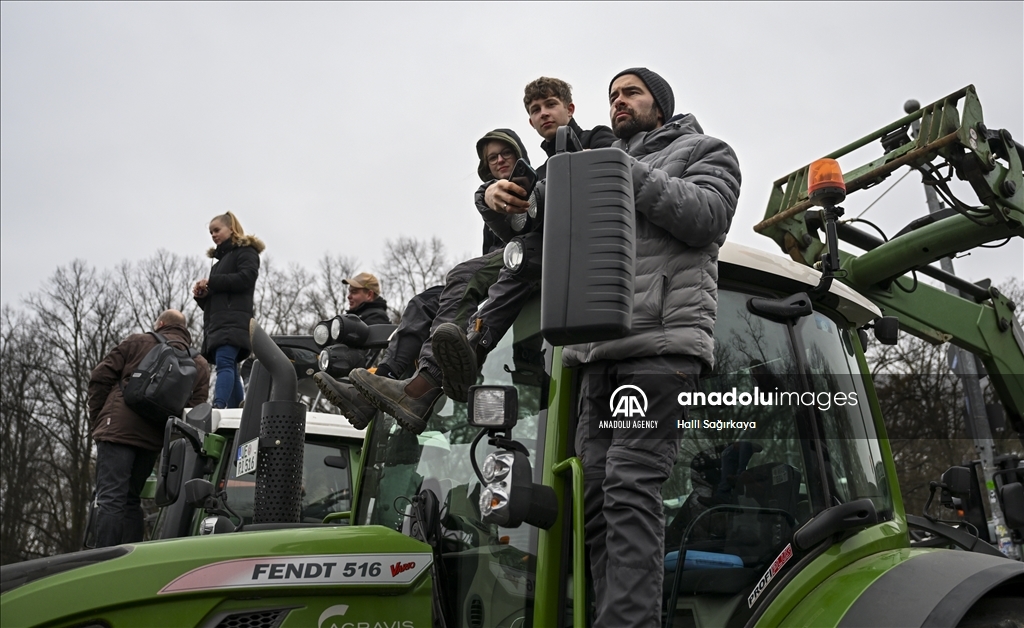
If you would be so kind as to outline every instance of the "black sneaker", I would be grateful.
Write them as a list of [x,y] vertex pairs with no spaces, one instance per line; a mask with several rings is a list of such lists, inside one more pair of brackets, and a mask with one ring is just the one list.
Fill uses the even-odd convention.
[[316,372],[313,377],[315,382],[329,402],[338,407],[342,413],[356,429],[365,429],[375,415],[375,407],[368,401],[350,384],[338,381],[326,373],[322,372]]
[[431,341],[437,362],[443,374],[443,390],[448,397],[458,402],[467,402],[469,387],[476,384],[480,371],[480,363],[485,354],[481,355],[479,343],[479,334],[474,333],[470,338],[459,325],[445,323],[438,326],[431,337]]
[[422,433],[431,414],[435,403],[443,391],[438,387],[433,387],[419,397],[413,398],[405,392],[406,386],[415,379],[399,380],[376,376],[363,369],[354,369],[349,376],[352,385],[378,409],[394,417],[401,427],[416,434]]

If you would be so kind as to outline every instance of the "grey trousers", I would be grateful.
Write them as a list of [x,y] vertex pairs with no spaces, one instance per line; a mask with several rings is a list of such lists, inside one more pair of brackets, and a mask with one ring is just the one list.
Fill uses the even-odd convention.
[[[430,335],[442,323],[452,323],[464,327],[469,316],[476,311],[478,304],[485,299],[489,288],[497,279],[499,270],[503,267],[503,250],[498,250],[487,255],[471,259],[456,265],[447,275],[444,287],[440,295],[437,311],[430,326]],[[419,369],[426,372],[439,384],[442,379],[442,374],[439,366],[433,356],[432,345],[428,338],[424,343],[419,354]]]
[[[660,628],[664,566],[664,517],[661,488],[670,473],[680,447],[676,421],[685,418],[685,410],[676,399],[680,392],[694,390],[701,367],[700,359],[687,356],[659,356],[616,361],[601,361],[582,367],[576,447],[584,469],[585,530],[595,594],[595,628]],[[634,385],[645,393],[648,404],[643,427],[621,427],[598,429],[601,421],[624,420],[623,415],[613,416],[611,394],[622,385]],[[653,429],[645,424],[651,419],[658,423]]]
[[386,363],[399,378],[404,378],[411,368],[423,345],[428,339],[432,323],[438,312],[440,296],[444,286],[438,285],[429,288],[411,299],[402,314],[402,319],[379,363]]
[[487,291],[487,300],[471,320],[479,319],[483,330],[482,344],[489,352],[495,345],[511,327],[527,302],[537,290],[540,284],[539,277],[529,279],[514,275],[502,266],[496,280]]

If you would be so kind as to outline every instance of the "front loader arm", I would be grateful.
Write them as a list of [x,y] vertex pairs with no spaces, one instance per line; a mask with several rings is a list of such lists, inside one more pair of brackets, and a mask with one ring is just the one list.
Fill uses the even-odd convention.
[[[980,357],[1016,431],[1024,435],[1024,333],[1013,312],[1014,304],[996,290],[972,284],[930,265],[934,261],[995,241],[1024,236],[1024,171],[1021,160],[1024,150],[1005,130],[991,131],[984,125],[981,106],[973,86],[967,86],[827,156],[836,159],[878,140],[886,154],[844,175],[848,194],[877,185],[903,165],[918,169],[951,206],[945,211],[915,221],[891,240],[884,241],[845,224],[839,225],[838,238],[867,251],[859,256],[842,253],[839,279],[873,301],[885,314],[898,316],[901,329],[932,342],[950,342]],[[804,212],[812,206],[807,195],[808,165],[775,182],[763,221],[753,229],[771,238],[796,261],[813,267],[827,247],[815,229],[808,227]],[[981,205],[972,207],[953,196],[946,184],[954,174],[971,185]],[[925,274],[961,289],[959,295],[938,289],[906,275],[916,272]],[[920,132],[914,140],[907,133],[914,122],[920,121]]]

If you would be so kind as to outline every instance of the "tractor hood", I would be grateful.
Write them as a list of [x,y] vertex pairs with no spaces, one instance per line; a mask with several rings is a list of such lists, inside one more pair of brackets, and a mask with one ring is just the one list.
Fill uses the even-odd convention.
[[[403,627],[429,626],[432,554],[428,545],[380,526],[341,527],[327,526],[238,533],[155,542],[119,548],[131,550],[115,557],[70,568],[51,575],[44,573],[8,589],[2,596],[5,626],[78,624],[89,625],[220,625],[224,618],[250,616],[254,611],[252,603],[240,604],[239,600],[260,600],[258,612],[279,613],[282,625],[331,626],[330,615],[343,615],[345,622],[386,620]],[[31,564],[20,569],[32,571]]]

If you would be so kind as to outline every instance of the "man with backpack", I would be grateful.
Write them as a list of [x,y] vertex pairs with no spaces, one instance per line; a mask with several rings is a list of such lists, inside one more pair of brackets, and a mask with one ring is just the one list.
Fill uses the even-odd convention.
[[166,310],[158,318],[151,333],[131,335],[109,352],[91,374],[88,390],[88,409],[92,435],[97,447],[96,476],[96,548],[141,541],[144,533],[143,514],[140,495],[162,447],[164,428],[168,416],[179,415],[184,408],[207,402],[209,393],[210,367],[206,360],[191,348],[191,337],[183,314],[176,310]]

